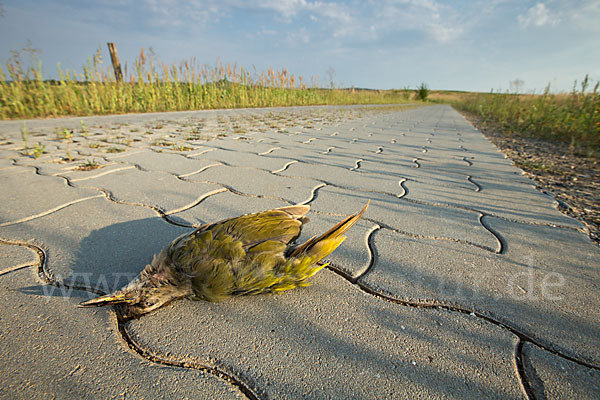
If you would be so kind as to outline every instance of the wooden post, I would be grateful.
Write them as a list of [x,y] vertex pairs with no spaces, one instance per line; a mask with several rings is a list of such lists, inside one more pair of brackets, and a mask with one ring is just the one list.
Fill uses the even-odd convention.
[[115,75],[117,82],[122,82],[123,80],[123,76],[115,44],[111,42],[107,43],[111,58],[111,59]]

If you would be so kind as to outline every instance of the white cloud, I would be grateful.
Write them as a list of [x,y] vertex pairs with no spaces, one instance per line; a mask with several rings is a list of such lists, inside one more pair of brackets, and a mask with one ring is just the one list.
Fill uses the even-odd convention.
[[[304,0],[257,0],[253,1],[229,0],[144,0],[144,9],[152,15],[153,21],[156,25],[179,27],[192,25],[201,28],[240,13],[249,12],[268,18],[273,18],[288,24],[307,22],[317,24],[316,28],[328,32],[330,37],[335,38],[346,37],[353,34],[354,28],[358,26],[359,22],[353,14],[357,14],[356,4],[346,4],[335,1],[331,2]],[[304,43],[310,35],[300,32],[295,25],[289,34]]]
[[203,26],[209,22],[213,22],[218,21],[222,12],[213,2],[191,1],[182,2],[178,0],[144,0],[145,6],[141,6],[153,16],[152,22],[160,26],[166,26],[179,27],[192,21],[198,26]]
[[307,10],[311,11],[324,17],[346,24],[351,23],[353,19],[349,12],[347,7],[343,5],[336,3],[323,3],[319,1],[316,1],[311,3],[307,3]]
[[531,7],[525,15],[519,15],[518,20],[521,26],[525,28],[531,26],[541,27],[547,25],[556,25],[559,20],[557,16],[552,16],[548,9],[544,4],[540,2],[535,5],[536,6]]
[[329,2],[298,0],[261,0],[255,5],[260,8],[274,11],[289,20],[305,12],[310,12],[309,18],[315,20],[319,16],[345,23],[350,23],[352,19],[345,6],[334,2]]
[[306,1],[302,0],[263,0],[258,2],[257,6],[264,9],[269,9],[274,11],[278,13],[287,18],[295,16],[300,10],[306,6]]
[[455,6],[445,4],[438,0],[387,0],[379,2],[352,2],[308,0],[257,0],[253,1],[231,0],[145,0],[145,10],[152,15],[153,23],[159,26],[185,27],[194,26],[199,29],[240,13],[249,12],[260,14],[267,18],[274,18],[291,25],[291,35],[302,38],[301,42],[305,41],[308,35],[299,33],[297,24],[311,23],[311,36],[334,40],[338,45],[343,41],[353,41],[368,42],[409,31],[420,32],[432,38],[439,43],[448,43],[460,37],[469,23],[469,16]]
[[434,38],[437,42],[444,43],[451,41],[459,37],[464,31],[466,20],[464,13],[450,6],[442,4],[434,0],[388,0],[376,13],[376,24],[378,28],[383,28],[390,32],[406,30],[421,32]]

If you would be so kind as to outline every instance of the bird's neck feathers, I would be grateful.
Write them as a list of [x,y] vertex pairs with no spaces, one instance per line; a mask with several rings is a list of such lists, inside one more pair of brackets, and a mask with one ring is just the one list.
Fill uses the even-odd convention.
[[178,288],[183,291],[189,286],[191,291],[191,284],[190,279],[181,273],[177,272],[175,267],[173,268],[172,262],[166,251],[162,251],[159,255],[155,255],[151,264],[148,264],[144,270],[140,274],[138,281],[148,284],[155,287],[168,286],[173,286]]

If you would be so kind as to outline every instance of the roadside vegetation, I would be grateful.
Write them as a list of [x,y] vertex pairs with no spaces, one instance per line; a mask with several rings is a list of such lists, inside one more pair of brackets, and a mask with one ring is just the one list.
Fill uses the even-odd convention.
[[309,83],[284,69],[259,71],[217,61],[213,67],[201,64],[195,59],[172,65],[161,63],[153,53],[141,51],[132,68],[125,66],[123,82],[117,82],[112,71],[102,64],[100,49],[83,67],[81,72],[64,70],[58,65],[58,80],[45,80],[42,73],[42,66],[35,49],[25,48],[26,57],[22,57],[23,52],[13,51],[5,66],[0,66],[0,119],[16,119],[61,116],[74,116],[144,112],[178,111],[223,108],[287,106],[301,105],[392,104],[409,102],[410,92],[406,90],[384,90],[319,88],[316,78]]
[[421,83],[417,88],[415,92],[415,95],[416,99],[423,101],[427,101],[430,91],[428,87],[425,83]]
[[432,100],[450,103],[458,110],[472,114],[481,119],[483,124],[492,123],[500,126],[505,135],[518,135],[549,140],[567,145],[571,151],[578,155],[597,158],[600,153],[600,99],[599,82],[592,87],[587,75],[580,84],[576,83],[570,93],[551,94],[549,85],[542,94],[492,93],[480,93],[452,92],[435,94],[430,96]]

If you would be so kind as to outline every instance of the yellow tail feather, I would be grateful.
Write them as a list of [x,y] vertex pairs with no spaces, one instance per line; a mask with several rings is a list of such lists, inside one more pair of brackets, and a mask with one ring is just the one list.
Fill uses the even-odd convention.
[[[319,237],[314,236],[301,245],[294,249],[289,255],[291,257],[297,256],[303,253],[308,253],[315,246],[326,241],[338,238],[354,225],[364,214],[369,206],[370,199],[361,211],[348,217],[335,225]],[[326,254],[319,258],[320,259],[331,253],[342,242],[340,241]],[[319,254],[321,251],[317,251]]]

